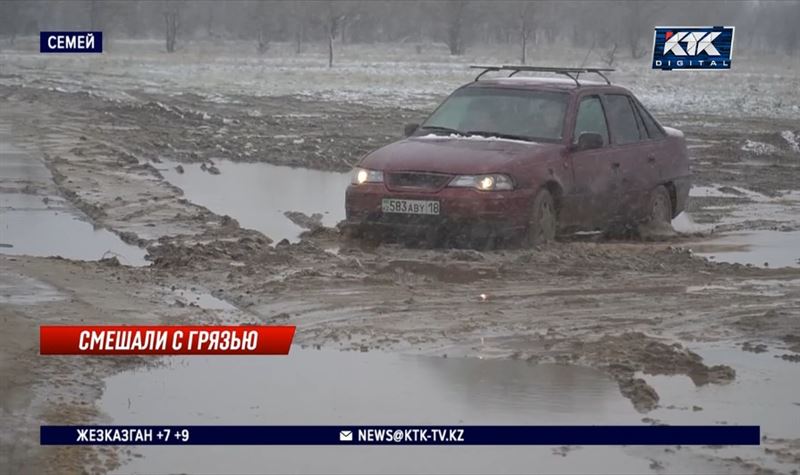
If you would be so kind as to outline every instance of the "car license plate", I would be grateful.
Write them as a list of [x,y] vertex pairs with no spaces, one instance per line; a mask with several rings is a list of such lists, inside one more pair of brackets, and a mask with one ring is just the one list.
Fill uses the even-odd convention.
[[395,199],[382,199],[382,211],[385,213],[400,213],[426,215],[440,215],[440,202],[433,200],[417,200]]

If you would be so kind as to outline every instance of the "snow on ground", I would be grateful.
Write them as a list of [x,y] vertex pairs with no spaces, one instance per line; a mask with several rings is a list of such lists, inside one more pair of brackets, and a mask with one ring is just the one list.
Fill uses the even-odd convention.
[[781,132],[782,137],[789,145],[792,150],[797,153],[800,153],[800,135],[797,134],[790,130],[786,130]]
[[[112,100],[135,102],[137,90],[147,93],[196,94],[206,101],[218,103],[241,103],[244,96],[302,95],[311,100],[330,100],[404,105],[409,107],[430,108],[450,91],[474,78],[476,71],[468,69],[469,64],[517,63],[518,45],[473,46],[461,57],[450,56],[443,44],[424,45],[421,54],[415,53],[415,44],[337,45],[334,68],[328,68],[325,44],[307,44],[305,52],[295,55],[290,44],[274,44],[266,55],[258,56],[251,42],[231,41],[222,44],[203,41],[183,42],[178,53],[166,54],[161,40],[117,40],[101,55],[43,55],[38,53],[38,38],[19,38],[14,48],[0,50],[0,84],[15,84],[73,92],[81,91]],[[656,114],[681,113],[793,118],[800,116],[800,57],[736,54],[732,70],[723,72],[686,72],[651,70],[649,57],[620,60],[611,76],[613,82],[628,87]],[[583,62],[585,51],[557,45],[533,49],[531,64],[576,66]],[[596,54],[587,61],[588,65],[603,65]]]
[[776,146],[766,143],[751,140],[747,139],[745,143],[741,148],[741,150],[751,152],[757,155],[770,155],[775,153],[779,150]]
[[[690,196],[695,197],[732,198],[746,198],[751,201],[756,202],[768,202],[775,201],[777,198],[772,198],[761,193],[741,187],[728,185],[716,184],[709,186],[693,186],[690,190]],[[778,198],[783,199],[794,199],[794,194],[790,191],[778,191]]]

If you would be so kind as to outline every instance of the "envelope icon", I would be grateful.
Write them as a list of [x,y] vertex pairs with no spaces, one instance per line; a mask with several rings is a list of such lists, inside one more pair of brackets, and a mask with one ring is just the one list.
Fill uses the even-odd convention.
[[339,440],[342,441],[352,441],[353,439],[353,431],[351,430],[342,430],[340,431]]

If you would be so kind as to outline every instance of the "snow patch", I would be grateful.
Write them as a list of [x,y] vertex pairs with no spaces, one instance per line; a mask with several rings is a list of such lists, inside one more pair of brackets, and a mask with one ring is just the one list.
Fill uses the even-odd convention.
[[748,139],[745,143],[741,148],[741,150],[754,153],[756,155],[765,155],[772,154],[777,152],[777,148],[773,145],[762,142],[754,141]]
[[792,150],[796,153],[800,153],[800,135],[790,130],[786,130],[781,132],[781,136],[789,145]]
[[741,187],[716,184],[710,186],[694,186],[690,189],[689,196],[694,197],[721,198],[747,198],[756,202],[767,202],[773,199],[761,193]]

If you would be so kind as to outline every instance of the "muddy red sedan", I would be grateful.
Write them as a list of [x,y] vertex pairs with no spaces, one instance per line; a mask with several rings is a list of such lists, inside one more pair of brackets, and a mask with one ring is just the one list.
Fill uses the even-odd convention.
[[[406,125],[406,138],[369,153],[358,163],[346,193],[346,228],[352,235],[375,230],[381,235],[417,235],[435,241],[449,237],[465,238],[471,243],[493,245],[502,239],[534,245],[554,239],[558,233],[626,228],[633,229],[644,223],[666,226],[685,207],[690,185],[689,159],[682,132],[659,124],[629,90],[607,82],[581,80],[580,74],[597,73],[605,79],[605,69],[541,68],[517,66],[487,66],[475,81],[458,88],[423,123]],[[543,71],[559,73],[568,78],[513,76],[520,71]],[[511,77],[481,78],[486,72],[511,71]]]

